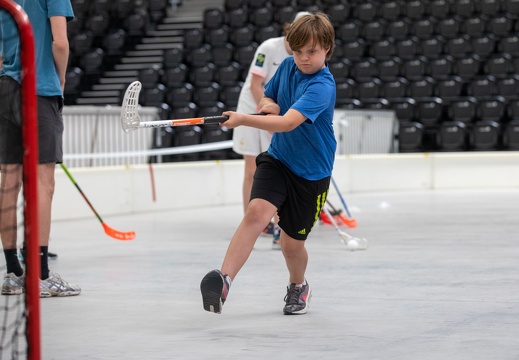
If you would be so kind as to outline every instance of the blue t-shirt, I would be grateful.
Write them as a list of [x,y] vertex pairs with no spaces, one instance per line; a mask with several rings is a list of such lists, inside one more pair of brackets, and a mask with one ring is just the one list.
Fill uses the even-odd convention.
[[[22,6],[29,18],[33,29],[35,48],[36,78],[37,95],[44,96],[61,96],[62,94],[58,73],[54,62],[54,58],[52,52],[52,32],[49,17],[56,16],[65,16],[68,22],[73,19],[74,15],[70,0],[15,0],[15,2]],[[21,76],[21,71],[20,48],[17,28],[11,17],[4,10],[0,14],[0,31],[2,35],[0,38],[0,53],[3,59],[3,66],[0,70],[0,76],[7,75],[20,82]]]
[[291,108],[306,116],[307,120],[289,132],[274,133],[268,152],[272,156],[284,164],[298,176],[313,181],[322,179],[331,175],[333,167],[336,148],[336,141],[333,128],[333,118],[336,99],[336,87],[334,79],[327,66],[316,73],[311,75],[304,74],[299,71],[292,56],[288,56],[280,65],[274,76],[267,84],[265,88],[265,95],[275,101],[280,107],[280,115],[283,115]]

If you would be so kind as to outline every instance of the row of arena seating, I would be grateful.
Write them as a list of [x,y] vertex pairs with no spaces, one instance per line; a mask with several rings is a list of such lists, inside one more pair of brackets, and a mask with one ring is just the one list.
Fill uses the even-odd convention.
[[[281,36],[283,23],[290,21],[299,10],[322,11],[329,15],[336,29],[336,48],[329,65],[337,84],[337,107],[355,109],[394,109],[400,122],[400,151],[518,150],[519,146],[517,121],[519,104],[519,0],[379,0],[371,1],[317,0],[225,0],[223,5],[200,9],[202,26],[182,30],[181,45],[164,49],[159,63],[139,69],[135,76],[143,83],[140,104],[160,107],[164,118],[208,116],[236,107],[238,95],[258,44],[270,37]],[[139,9],[150,14],[150,5],[144,0]],[[93,4],[89,2],[91,15],[97,14]],[[191,142],[204,141],[203,137],[196,135]],[[160,23],[162,17],[156,16],[150,22]],[[117,11],[112,10],[111,17],[117,19]],[[84,28],[74,36],[84,35]],[[80,63],[71,69],[81,69]],[[230,138],[230,132],[220,136]],[[97,77],[90,71],[90,79]]]

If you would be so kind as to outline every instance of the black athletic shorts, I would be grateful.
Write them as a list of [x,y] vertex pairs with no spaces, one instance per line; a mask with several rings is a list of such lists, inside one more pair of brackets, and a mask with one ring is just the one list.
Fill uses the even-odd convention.
[[266,151],[257,156],[256,161],[257,168],[255,174],[251,194],[251,199],[260,198],[265,200],[271,203],[277,207],[279,216],[279,226],[291,237],[298,240],[306,240],[311,230],[318,219],[320,212],[324,205],[328,192],[330,181],[330,177],[315,181],[307,180],[296,175],[287,167],[281,162],[270,156]]
[[[20,84],[9,76],[2,76],[0,79],[0,164],[21,164],[23,157],[22,127],[21,124],[21,88]],[[62,142],[64,126],[62,117],[63,101],[62,96],[37,96],[38,118],[38,123],[39,163],[61,163],[63,160],[63,146]]]

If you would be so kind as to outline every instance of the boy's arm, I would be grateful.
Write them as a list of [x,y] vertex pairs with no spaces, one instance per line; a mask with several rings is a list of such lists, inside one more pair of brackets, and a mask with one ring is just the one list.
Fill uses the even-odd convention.
[[67,22],[66,17],[62,16],[51,16],[50,19],[51,26],[53,39],[52,46],[52,51],[56,67],[59,77],[62,91],[64,91],[66,71],[68,61],[69,53],[69,44],[67,36]]

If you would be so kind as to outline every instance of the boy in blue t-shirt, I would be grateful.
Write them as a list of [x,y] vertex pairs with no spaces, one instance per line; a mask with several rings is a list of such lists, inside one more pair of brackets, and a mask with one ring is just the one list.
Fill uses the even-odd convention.
[[336,148],[336,143],[332,124],[336,94],[335,81],[326,64],[333,52],[335,35],[334,28],[325,14],[317,13],[303,16],[296,20],[285,36],[294,54],[281,63],[276,73],[266,86],[263,98],[259,104],[259,111],[268,116],[251,115],[233,112],[224,112],[229,118],[225,123],[226,127],[248,126],[269,131],[274,133],[269,150],[257,156],[257,166],[249,204],[243,219],[231,240],[221,268],[208,273],[201,282],[201,289],[205,311],[220,313],[231,283],[248,258],[259,235],[277,211],[281,230],[280,243],[289,273],[289,284],[285,301],[284,314],[303,314],[307,312],[311,291],[305,278],[308,256],[304,243],[318,218],[327,196]]

